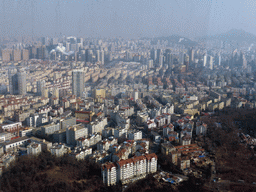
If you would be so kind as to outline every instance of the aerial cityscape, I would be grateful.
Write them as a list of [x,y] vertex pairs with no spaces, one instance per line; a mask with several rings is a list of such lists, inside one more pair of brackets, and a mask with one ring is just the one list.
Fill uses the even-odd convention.
[[[192,13],[186,13],[191,5],[195,11],[199,5],[206,7],[204,11],[216,9],[215,1],[208,3],[195,0],[172,1],[173,9],[185,9],[176,16],[186,15],[179,31],[168,31],[161,25],[167,21],[159,17],[157,11],[148,14],[159,19],[159,23],[154,26],[160,30],[155,33],[146,24],[149,20],[142,24],[148,32],[141,32],[141,26],[129,28],[129,17],[120,16],[119,9],[135,10],[139,11],[140,2],[129,1],[125,3],[96,1],[23,1],[13,1],[14,9],[10,8],[10,3],[2,0],[2,8],[0,48],[0,191],[148,191],[256,191],[256,167],[255,158],[256,134],[255,129],[256,109],[256,34],[254,28],[239,29],[243,25],[227,25],[224,31],[217,29],[203,33],[214,26],[196,31],[196,27],[192,28]],[[64,24],[64,6],[76,7],[77,11],[85,4],[91,12],[81,13],[84,18],[92,17],[92,22],[82,28],[83,19],[77,21],[80,25],[69,26],[72,30],[64,30],[70,19]],[[100,26],[97,20],[104,15],[94,15],[93,11],[98,9],[103,10],[105,5],[107,14],[109,10],[116,9],[112,20],[113,34],[111,28],[97,29],[93,24]],[[43,15],[50,3],[55,12],[55,21],[49,21],[56,29],[49,28],[49,34],[39,16],[40,8]],[[19,16],[30,20],[24,21],[19,30],[9,26],[8,13],[19,11],[13,19]],[[164,0],[145,6],[149,11],[155,6],[164,6],[169,3]],[[20,8],[21,4],[29,7],[31,18]],[[119,26],[122,21],[124,29],[118,35]],[[67,16],[78,14],[73,9]],[[189,20],[189,27],[186,31],[184,25]],[[207,12],[202,22],[207,22]],[[251,1],[246,1],[248,8]],[[229,5],[222,2],[222,7]],[[43,27],[39,27],[41,21]]]

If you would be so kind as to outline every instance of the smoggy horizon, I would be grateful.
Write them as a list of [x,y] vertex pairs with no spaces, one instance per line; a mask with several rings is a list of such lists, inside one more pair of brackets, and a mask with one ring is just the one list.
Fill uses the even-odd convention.
[[37,0],[1,0],[1,17],[0,21],[2,28],[0,32],[2,37],[33,36],[57,36],[64,35],[68,36],[105,37],[120,37],[129,38],[167,36],[176,34],[190,38],[216,34],[224,33],[232,29],[242,29],[248,32],[255,34],[256,29],[255,8],[256,3],[251,0],[246,0],[242,2],[227,1],[223,2],[215,0],[168,0],[143,0],[139,1],[129,0],[124,1],[112,0],[82,0],[70,1],[51,0],[47,1]]

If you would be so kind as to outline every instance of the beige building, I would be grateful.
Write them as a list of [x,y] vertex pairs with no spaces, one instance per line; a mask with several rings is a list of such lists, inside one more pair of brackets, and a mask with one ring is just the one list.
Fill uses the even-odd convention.
[[3,51],[2,49],[2,59],[4,62],[8,62],[11,61],[12,50],[8,49],[4,49]]
[[102,103],[104,98],[105,98],[106,94],[106,93],[105,89],[95,89],[94,92],[94,98],[96,102],[98,102]]
[[22,52],[22,60],[29,60],[29,50],[25,49],[23,49]]
[[21,50],[13,50],[13,60],[16,61],[20,61],[21,59]]

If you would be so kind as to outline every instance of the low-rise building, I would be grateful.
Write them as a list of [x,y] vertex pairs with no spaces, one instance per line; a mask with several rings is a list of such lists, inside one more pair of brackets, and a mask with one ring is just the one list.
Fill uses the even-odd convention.
[[31,136],[32,134],[33,129],[29,128],[25,128],[23,129],[22,129],[19,131],[19,135],[22,137],[27,136]]
[[108,151],[111,144],[112,145],[117,144],[117,139],[115,138],[111,139],[113,140],[105,139],[103,140],[98,143],[97,144],[97,150],[103,150]]
[[162,143],[161,146],[161,153],[165,155],[169,155],[172,151],[176,151],[176,150],[172,144],[168,143]]
[[157,132],[153,132],[153,130],[151,133],[153,137],[153,140],[158,143],[161,141],[161,137]]
[[127,138],[127,129],[119,127],[118,127],[114,129],[114,137],[118,139],[123,138]]
[[30,137],[29,140],[30,143],[34,143],[33,142],[37,144],[40,144],[41,145],[41,149],[42,151],[45,150],[45,151],[47,150],[49,151],[52,146],[52,143],[48,141],[44,140],[46,139],[42,139],[35,137]]
[[207,124],[198,122],[196,125],[196,135],[201,135],[199,134],[205,135],[207,132]]
[[3,132],[4,133],[0,133],[0,143],[7,141],[7,140],[11,140],[12,136],[13,137],[11,133]]
[[134,140],[134,141],[142,139],[142,132],[140,131],[131,131],[129,132],[128,133],[128,139],[130,140]]
[[32,143],[28,145],[27,148],[27,154],[30,155],[37,155],[41,153],[41,144],[33,143]]
[[76,142],[77,146],[82,147],[94,147],[96,144],[102,140],[102,136],[99,134],[94,134],[87,138],[82,137],[77,139]]
[[190,145],[191,143],[192,137],[189,135],[188,134],[184,135],[182,138],[181,136],[180,143],[182,145]]
[[8,141],[6,141],[2,144],[4,148],[4,151],[7,152],[14,150],[16,150],[19,146],[24,145],[26,144],[29,139],[26,135],[25,137],[21,137]]
[[57,157],[60,157],[64,155],[64,154],[69,152],[70,150],[71,149],[63,144],[53,144],[51,148],[50,149],[51,154]]
[[108,127],[102,130],[102,136],[105,138],[109,137],[114,135],[114,128],[110,127]]
[[70,155],[78,160],[83,160],[88,157],[88,156],[92,154],[92,148],[84,147],[76,147],[70,154]]
[[182,170],[187,169],[185,168],[190,168],[190,160],[188,156],[184,156],[184,157],[179,158],[178,163],[179,168]]
[[10,164],[10,163],[15,161],[16,157],[15,155],[10,153],[8,153],[4,154],[2,157],[1,155],[0,162],[0,175],[2,175],[3,168],[8,168]]

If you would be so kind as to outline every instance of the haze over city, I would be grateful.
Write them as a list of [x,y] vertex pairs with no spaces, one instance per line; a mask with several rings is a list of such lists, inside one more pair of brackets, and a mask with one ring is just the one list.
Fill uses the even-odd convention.
[[82,0],[70,1],[50,0],[46,1],[40,0],[1,0],[1,17],[0,21],[1,25],[1,34],[13,37],[18,36],[34,35],[39,36],[54,36],[57,34],[94,37],[147,37],[166,36],[176,34],[192,38],[193,37],[223,33],[233,29],[242,29],[253,34],[256,30],[255,7],[256,9],[255,1],[251,0],[238,1],[224,0],[226,1],[212,0],[142,0],[138,1],[134,0],[121,1],[117,0]]

